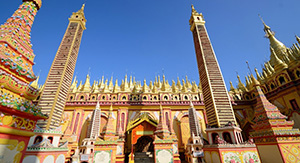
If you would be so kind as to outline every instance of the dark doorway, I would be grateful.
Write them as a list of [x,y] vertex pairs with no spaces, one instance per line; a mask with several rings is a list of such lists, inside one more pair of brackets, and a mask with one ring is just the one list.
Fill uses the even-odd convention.
[[134,145],[135,147],[135,152],[153,152],[154,150],[153,139],[149,136],[144,136],[140,137],[137,141],[138,142]]

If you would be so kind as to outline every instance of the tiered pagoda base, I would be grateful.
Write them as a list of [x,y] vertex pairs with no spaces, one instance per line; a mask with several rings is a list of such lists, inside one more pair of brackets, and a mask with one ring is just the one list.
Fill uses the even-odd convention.
[[58,130],[51,130],[35,129],[34,132],[34,136],[31,137],[29,141],[28,145],[24,159],[22,163],[44,162],[48,162],[63,163],[66,161],[66,157],[68,152],[68,142],[64,142],[64,143],[60,142],[60,138],[63,133],[59,130],[61,129],[59,127]]
[[300,133],[298,129],[290,129],[289,132],[279,131],[282,133],[277,133],[275,136],[273,132],[268,132],[266,131],[265,133],[255,132],[252,133],[256,145],[258,150],[261,157],[262,162],[270,162],[283,163],[296,162],[300,162],[300,138],[299,133]]
[[253,144],[216,144],[214,145],[204,145],[204,158],[206,162],[221,163],[234,163],[232,162],[238,163],[236,162],[243,163],[260,163],[260,160],[258,152],[255,145]]
[[221,163],[238,163],[236,162],[243,163],[261,163],[260,157],[255,144],[251,140],[247,142],[243,142],[241,134],[241,128],[237,127],[230,123],[228,125],[223,127],[217,128],[210,128],[206,129],[208,137],[209,145],[204,145],[203,149],[204,153],[204,158],[206,162]]

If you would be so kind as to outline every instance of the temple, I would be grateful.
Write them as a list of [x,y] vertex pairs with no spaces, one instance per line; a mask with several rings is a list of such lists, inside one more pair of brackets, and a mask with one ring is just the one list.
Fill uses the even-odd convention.
[[71,14],[68,26],[56,54],[45,83],[40,86],[32,70],[34,56],[30,39],[30,34],[34,18],[42,3],[41,0],[23,0],[22,4],[16,11],[0,28],[0,78],[1,82],[0,125],[0,162],[31,163],[35,162],[52,163],[135,163],[177,163],[184,162],[195,163],[206,162],[219,163],[238,162],[242,163],[255,162],[299,162],[300,144],[300,109],[298,105],[300,101],[299,91],[300,75],[300,38],[296,36],[296,42],[290,49],[277,39],[269,26],[263,21],[264,30],[270,42],[270,60],[265,63],[261,73],[255,68],[256,78],[253,74],[246,76],[245,85],[238,76],[238,85],[227,90],[220,67],[206,28],[204,16],[192,6],[191,16],[189,22],[192,37],[194,41],[195,51],[199,73],[200,83],[192,82],[187,76],[183,79],[168,80],[165,75],[161,76],[156,76],[154,81],[136,81],[135,77],[126,75],[120,80],[111,78],[106,80],[103,76],[99,81],[91,81],[89,73],[84,81],[73,78],[77,58],[83,33],[86,28],[86,19],[84,13],[84,4],[78,11]]

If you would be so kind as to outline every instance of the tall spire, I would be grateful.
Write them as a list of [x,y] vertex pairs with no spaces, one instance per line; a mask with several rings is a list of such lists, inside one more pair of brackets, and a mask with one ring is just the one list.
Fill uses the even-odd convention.
[[99,101],[98,100],[95,108],[93,112],[91,123],[90,126],[91,124],[90,130],[88,134],[88,138],[97,138],[99,136],[101,123],[101,110]]
[[196,111],[192,102],[190,100],[189,116],[188,114],[189,118],[190,134],[194,136],[202,137],[200,124],[198,118],[197,113],[196,115]]
[[[266,24],[260,16],[259,14],[259,16],[264,26],[264,30],[266,34],[266,37],[269,38],[270,44],[270,48],[273,48],[276,53],[280,59],[282,59],[287,55],[286,53],[287,49],[285,45],[281,42],[276,39],[275,34],[267,24],[266,26]],[[271,55],[270,60],[272,66],[274,66],[275,62],[274,64],[275,57],[274,59]]]
[[[42,112],[49,115],[49,118],[45,121],[39,121],[38,126],[46,130],[56,129],[60,124],[67,97],[67,94],[70,88],[74,72],[80,45],[83,32],[85,30],[85,26],[86,20],[84,16],[83,9],[81,9],[77,12],[73,13],[69,19],[69,24],[66,31],[58,50],[56,54],[45,83],[44,90],[41,96],[39,101],[38,106],[42,108]],[[86,82],[84,87],[91,86]],[[87,77],[87,78],[89,82],[89,78]]]
[[194,7],[192,5],[192,12],[191,17],[189,21],[190,25],[190,29],[193,35],[195,48],[198,67],[200,80],[204,94],[204,101],[206,108],[207,115],[209,125],[217,127],[221,127],[227,124],[229,121],[236,124],[236,121],[233,110],[224,81],[218,62],[211,43],[205,26],[205,22],[202,15],[195,11]]

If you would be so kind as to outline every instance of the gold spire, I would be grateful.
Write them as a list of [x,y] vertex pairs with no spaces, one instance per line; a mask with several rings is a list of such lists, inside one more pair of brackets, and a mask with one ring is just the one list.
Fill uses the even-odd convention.
[[256,86],[260,85],[260,84],[251,73],[251,79],[254,86]]
[[192,85],[188,79],[188,76],[186,74],[186,84],[187,88],[191,88],[192,86]]
[[276,53],[273,48],[270,48],[271,52],[272,57],[273,55],[274,61],[274,68],[275,72],[279,72],[279,71],[288,67],[288,66],[279,59]]
[[196,93],[197,91],[198,93],[198,86],[197,86],[195,81],[193,81],[192,84],[192,90],[191,88],[192,92]]
[[78,84],[77,77],[75,76],[72,84],[70,88],[70,91],[71,89],[73,93],[75,91],[73,91],[77,86],[77,82]]
[[104,86],[104,76],[102,76],[101,80],[99,82],[99,87],[101,90]]
[[248,90],[242,82],[241,83],[240,77],[238,74],[237,76],[239,84],[238,82],[238,88],[242,90],[243,91],[249,92],[248,91]]
[[188,91],[186,85],[187,84],[184,84],[181,90],[182,93],[187,93]]
[[156,86],[154,84],[152,91],[152,93],[157,93],[158,91]]
[[107,81],[108,83],[107,79],[106,79],[103,90],[101,91],[104,93],[109,93],[110,91],[109,90],[109,86],[108,88]]
[[127,79],[127,75],[125,75],[125,79],[122,87],[122,91],[126,91],[129,92],[130,90],[129,86],[128,85]]
[[230,91],[233,91],[234,93],[235,89],[231,81],[230,82]]
[[132,90],[132,93],[137,94],[139,93],[138,86],[139,85],[135,84]]
[[36,79],[37,80],[35,80],[29,85],[32,87],[36,89],[40,88],[39,87],[38,83],[39,79],[39,75]]
[[297,60],[295,56],[294,56],[290,50],[289,48],[287,51],[287,52],[290,62],[289,61],[289,66],[293,66],[297,64]]
[[86,92],[90,92],[90,86],[91,88],[90,83],[90,77],[87,73],[86,80],[81,91]]
[[82,85],[82,81],[80,81],[80,83],[77,89],[77,91],[81,91],[81,90],[83,86]]
[[182,88],[182,87],[179,77],[177,77],[177,86],[180,91]]
[[250,85],[250,83],[247,76],[245,76],[246,88],[249,89]]
[[174,80],[172,80],[172,92],[174,93],[178,93],[178,89],[176,85]]
[[199,14],[194,7],[193,3],[191,6],[192,12],[192,16],[198,16],[203,15],[201,13]]
[[266,63],[264,63],[264,64],[266,71],[266,72],[268,76],[272,76],[272,73],[270,69],[269,68],[268,64]]
[[161,82],[159,74],[158,76],[158,80],[157,87],[160,88],[161,88]]
[[149,84],[149,89],[152,90],[153,88],[153,82],[151,80]]
[[[273,31],[271,31],[271,28],[265,24],[265,23],[261,17],[260,17],[264,25],[264,30],[266,34],[266,37],[269,38],[270,44],[270,48],[273,48],[277,55],[280,59],[283,59],[284,55],[286,55],[287,48],[286,47],[282,42],[278,41],[275,37],[275,35]],[[275,63],[274,63],[275,58],[271,57],[273,56],[271,54],[270,61],[272,66],[274,66]]]
[[132,79],[132,76],[130,76],[129,87],[131,90],[134,86]]
[[263,68],[263,72],[262,72],[264,79],[267,79],[268,77],[268,75],[265,68]]
[[261,81],[262,79],[259,73],[258,72],[257,68],[255,68],[256,75],[258,80]]
[[110,80],[108,88],[110,89],[108,90],[112,90],[113,88],[113,76],[111,76],[111,80]]
[[148,93],[149,92],[149,88],[146,83],[146,82],[145,78],[144,81],[142,91],[144,93]]
[[99,93],[100,91],[99,87],[98,84],[99,86],[98,81],[94,81],[92,88],[92,91],[95,93]]
[[169,89],[168,84],[167,84],[165,79],[165,75],[163,75],[163,80],[161,88],[161,91],[169,91]]
[[270,62],[266,62],[268,66],[268,67],[270,70],[270,71],[274,73],[275,71],[273,67],[271,66]]
[[115,93],[119,92],[120,88],[118,85],[118,80],[116,78],[115,84],[113,89],[113,93]]
[[296,35],[295,36],[297,41],[300,45],[300,38]]

